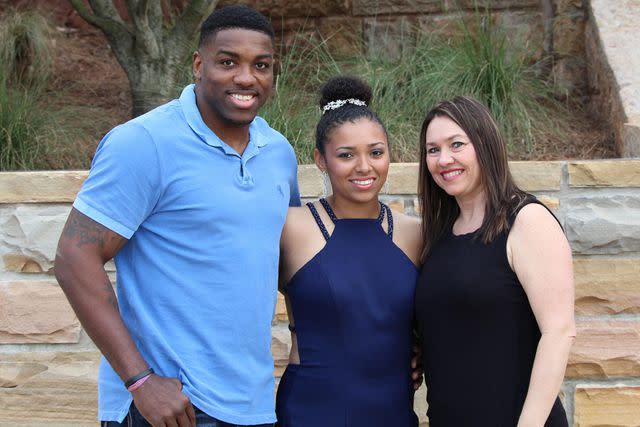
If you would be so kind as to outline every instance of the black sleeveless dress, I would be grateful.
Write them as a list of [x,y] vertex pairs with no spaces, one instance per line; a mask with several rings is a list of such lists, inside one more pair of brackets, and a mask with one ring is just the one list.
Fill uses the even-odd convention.
[[[486,245],[474,233],[455,235],[450,231],[435,245],[420,274],[415,296],[415,312],[422,341],[423,359],[427,389],[428,414],[431,427],[516,427],[528,389],[533,362],[540,337],[540,331],[524,290],[508,262],[506,251],[507,231]],[[566,413],[557,398],[545,426],[550,427],[567,427]],[[531,196],[520,207],[530,203],[541,203]],[[511,226],[519,210],[514,209],[510,219]]]
[[[278,387],[276,406],[279,427],[417,427],[418,420],[413,410],[413,392],[410,367],[412,335],[413,300],[418,269],[392,240],[393,225],[391,210],[382,203],[379,219],[338,219],[327,202],[321,198],[321,203],[336,226],[330,236],[312,203],[308,205],[326,240],[324,248],[294,274],[285,289],[294,315],[300,365],[289,364]],[[386,234],[381,225],[385,211],[389,227]]]

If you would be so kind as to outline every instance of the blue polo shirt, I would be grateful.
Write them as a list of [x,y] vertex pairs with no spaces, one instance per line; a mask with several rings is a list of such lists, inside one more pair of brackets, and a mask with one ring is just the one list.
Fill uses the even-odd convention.
[[[227,422],[244,425],[275,422],[273,361],[270,349],[272,320],[276,299],[280,234],[289,205],[299,205],[296,158],[287,140],[258,117],[250,124],[250,140],[242,156],[221,140],[205,125],[196,106],[194,85],[185,88],[179,98],[113,129],[99,144],[89,175],[74,203],[76,209],[129,240],[116,256],[118,301],[122,317],[144,359],[159,375],[178,378],[193,404],[211,416]],[[122,421],[133,399],[120,379],[103,357],[99,373],[99,420]]]

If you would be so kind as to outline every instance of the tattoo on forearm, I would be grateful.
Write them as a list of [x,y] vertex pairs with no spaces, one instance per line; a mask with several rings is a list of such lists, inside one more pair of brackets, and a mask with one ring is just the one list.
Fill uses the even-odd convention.
[[76,240],[76,246],[81,247],[88,244],[94,244],[103,249],[108,230],[100,224],[85,216],[74,211],[72,211],[64,228],[63,235],[67,238]]
[[103,289],[104,289],[106,301],[117,311],[119,310],[118,304],[112,284],[108,277],[107,277],[104,283]]

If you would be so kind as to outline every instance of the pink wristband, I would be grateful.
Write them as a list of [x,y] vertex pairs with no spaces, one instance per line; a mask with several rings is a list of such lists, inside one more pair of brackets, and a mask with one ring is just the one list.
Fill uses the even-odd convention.
[[142,384],[148,380],[151,375],[152,374],[149,374],[138,380],[133,384],[126,389],[130,392],[132,392],[139,388]]

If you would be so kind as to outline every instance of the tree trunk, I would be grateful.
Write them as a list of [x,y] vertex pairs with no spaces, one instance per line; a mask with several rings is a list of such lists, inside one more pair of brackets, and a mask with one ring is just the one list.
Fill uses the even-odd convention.
[[[158,0],[123,0],[126,7],[125,17],[121,16],[113,0],[88,0],[88,5],[82,0],[70,0],[73,6],[84,19],[101,30],[105,34],[118,61],[125,71],[129,79],[133,100],[132,116],[135,117],[175,97],[179,92],[180,76],[184,73],[183,69],[191,54],[197,32],[201,23],[215,7],[217,0],[190,0],[183,8],[177,7],[178,16],[165,16],[174,10]],[[174,0],[174,6],[185,4],[184,0]]]

